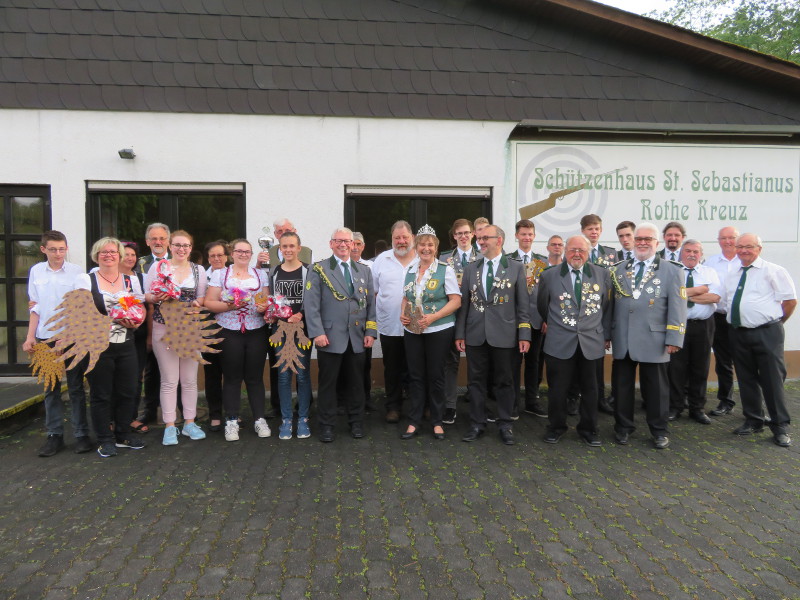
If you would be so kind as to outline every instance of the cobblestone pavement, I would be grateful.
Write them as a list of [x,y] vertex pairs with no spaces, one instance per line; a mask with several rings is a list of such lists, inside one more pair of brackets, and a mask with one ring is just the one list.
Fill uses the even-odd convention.
[[[771,599],[800,597],[800,443],[787,450],[774,445],[767,434],[741,439],[730,433],[741,421],[740,410],[705,427],[683,418],[671,427],[672,447],[662,452],[651,447],[641,411],[631,445],[623,447],[612,442],[612,418],[601,415],[602,448],[583,446],[573,429],[555,447],[541,442],[545,421],[525,414],[515,426],[517,446],[503,447],[494,428],[472,445],[459,441],[467,426],[465,404],[444,442],[436,442],[428,433],[406,442],[376,414],[368,418],[366,439],[353,440],[341,422],[335,443],[323,444],[316,439],[258,439],[248,425],[238,443],[226,443],[220,433],[195,443],[182,436],[179,447],[162,447],[160,428],[145,436],[149,446],[141,451],[120,449],[120,456],[108,459],[66,451],[46,460],[35,455],[43,440],[41,419],[1,439],[0,597],[8,599],[345,598],[459,598],[634,598]],[[800,386],[791,384],[790,411],[800,415]]]

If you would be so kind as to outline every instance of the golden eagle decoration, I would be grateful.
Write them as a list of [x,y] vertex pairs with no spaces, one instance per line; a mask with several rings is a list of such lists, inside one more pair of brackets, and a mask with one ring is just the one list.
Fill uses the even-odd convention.
[[221,343],[222,338],[209,338],[221,330],[220,326],[214,327],[208,327],[209,323],[205,319],[205,315],[197,309],[176,300],[163,301],[159,308],[165,323],[166,331],[162,339],[167,346],[181,358],[195,360],[202,364],[210,364],[202,358],[202,353],[218,353],[220,349],[210,347],[210,345]]
[[286,321],[278,320],[276,332],[270,336],[269,341],[270,345],[277,348],[276,355],[278,359],[274,367],[280,371],[284,368],[289,368],[294,374],[298,373],[298,368],[303,369],[300,350],[306,350],[311,347],[311,342],[305,334],[302,321],[294,323],[290,323]]
[[63,362],[59,360],[59,355],[45,342],[39,342],[33,346],[31,354],[31,364],[33,375],[37,376],[37,383],[44,383],[45,389],[50,390],[55,389],[58,382],[64,378],[65,372],[65,366]]

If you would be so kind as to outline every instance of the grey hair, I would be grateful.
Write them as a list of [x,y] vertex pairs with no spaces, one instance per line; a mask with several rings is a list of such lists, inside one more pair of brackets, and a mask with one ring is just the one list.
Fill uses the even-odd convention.
[[149,235],[152,229],[158,228],[162,228],[166,231],[168,238],[171,234],[170,229],[168,225],[159,222],[155,222],[148,225],[146,229],[145,236],[146,239],[149,238]]
[[660,232],[658,228],[654,223],[648,222],[643,222],[636,227],[635,232],[640,230],[645,229],[649,230],[653,232],[655,238],[658,239],[661,232]]
[[273,227],[276,228],[283,226],[287,224],[292,225],[293,227],[293,223],[286,217],[282,217],[277,219],[273,222]]
[[338,227],[332,232],[331,237],[331,239],[334,239],[337,233],[342,232],[347,233],[353,236],[353,231],[350,229],[346,227]]
[[391,236],[398,228],[403,228],[407,229],[409,233],[413,236],[414,234],[411,224],[404,220],[397,220],[392,226],[390,230]]
[[365,242],[364,235],[360,232],[353,232],[353,237],[354,241],[357,240],[363,242]]
[[700,246],[702,252],[703,248],[703,245],[701,241],[691,238],[693,239],[688,239],[684,240],[683,245],[691,244]]
[[746,232],[736,237],[736,242],[737,246],[740,242],[740,239],[745,236],[748,235],[755,237],[756,241],[758,247],[763,247],[762,240],[760,236],[756,234],[748,232]]

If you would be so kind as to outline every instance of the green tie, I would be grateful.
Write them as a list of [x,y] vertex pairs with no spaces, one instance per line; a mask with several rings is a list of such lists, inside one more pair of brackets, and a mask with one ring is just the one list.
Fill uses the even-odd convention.
[[529,258],[527,254],[525,254],[523,258],[523,264],[528,264],[529,260]]
[[573,269],[573,273],[575,274],[575,280],[574,287],[576,306],[579,307],[581,302],[581,275],[579,269]]
[[[686,288],[690,288],[694,287],[693,274],[693,269],[688,269],[688,274],[686,280]],[[689,300],[687,303],[688,308],[694,307],[695,303]]]
[[741,299],[747,276],[747,272],[752,266],[742,267],[743,271],[737,286],[732,303],[731,324],[735,329],[741,327],[740,308]]
[[463,253],[462,255],[461,266],[464,267],[468,264],[468,260],[467,253]]
[[638,264],[638,269],[635,275],[635,288],[638,288],[641,282],[643,276],[644,268],[645,263],[640,261]]
[[593,264],[597,262],[597,251],[596,249],[592,249],[591,257],[591,261]]
[[486,292],[487,300],[493,286],[493,261],[489,260],[488,263],[486,279]]
[[348,263],[343,261],[342,264],[344,268],[345,278],[349,293],[352,296],[354,292],[354,288],[352,279]]

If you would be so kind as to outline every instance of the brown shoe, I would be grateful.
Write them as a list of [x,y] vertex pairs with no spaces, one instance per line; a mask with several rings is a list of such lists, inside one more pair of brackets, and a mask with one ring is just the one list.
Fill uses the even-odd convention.
[[394,424],[399,422],[400,416],[398,411],[394,410],[391,410],[386,413],[386,422],[389,423]]

